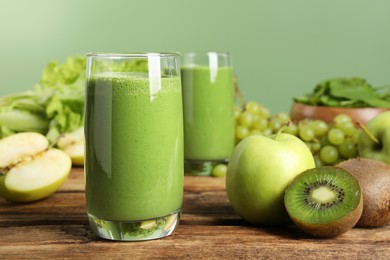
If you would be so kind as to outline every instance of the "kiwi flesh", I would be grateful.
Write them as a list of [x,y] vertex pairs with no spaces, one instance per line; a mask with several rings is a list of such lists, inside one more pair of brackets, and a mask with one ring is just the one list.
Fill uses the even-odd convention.
[[363,196],[363,212],[361,217],[357,224],[358,227],[378,227],[388,225],[390,224],[390,166],[378,160],[361,158],[355,158],[340,163],[337,166],[349,172],[357,178],[361,185]]
[[297,226],[305,232],[313,236],[327,238],[336,236],[344,233],[355,226],[362,213],[363,207],[363,202],[361,189],[359,183],[355,177],[343,169],[332,166],[324,166],[304,171],[300,174],[290,183],[285,192],[284,200],[287,211],[290,217]]

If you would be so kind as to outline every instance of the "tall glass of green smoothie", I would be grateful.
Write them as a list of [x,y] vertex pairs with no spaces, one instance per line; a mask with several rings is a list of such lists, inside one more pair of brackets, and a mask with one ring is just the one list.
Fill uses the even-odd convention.
[[185,53],[181,55],[181,71],[183,95],[184,119],[184,143],[185,173],[191,175],[210,175],[214,166],[221,163],[226,163],[231,155],[234,148],[235,139],[234,102],[234,96],[233,73],[231,62],[231,57],[228,53],[214,52],[208,52],[206,53]]
[[85,121],[86,153],[85,171],[87,212],[91,228],[100,237],[113,240],[131,241],[156,239],[170,235],[178,224],[183,194],[183,148],[183,121],[182,92],[180,74],[179,55],[172,53],[111,54],[107,53],[89,53],[87,58],[86,115]]

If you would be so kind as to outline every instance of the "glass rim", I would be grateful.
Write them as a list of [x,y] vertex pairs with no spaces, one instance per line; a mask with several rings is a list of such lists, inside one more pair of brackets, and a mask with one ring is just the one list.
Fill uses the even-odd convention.
[[110,58],[145,58],[153,56],[166,57],[179,57],[180,55],[179,53],[175,52],[135,52],[131,53],[121,52],[116,53],[112,52],[90,52],[86,54],[87,57],[91,57]]
[[181,52],[180,54],[181,56],[194,55],[202,55],[217,54],[219,56],[231,56],[231,53],[226,51],[195,51],[192,51],[188,52]]

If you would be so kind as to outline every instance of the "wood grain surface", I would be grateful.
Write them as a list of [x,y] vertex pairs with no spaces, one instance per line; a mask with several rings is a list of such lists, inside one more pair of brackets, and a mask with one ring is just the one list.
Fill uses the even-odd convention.
[[322,258],[329,259],[390,259],[390,226],[376,229],[354,229],[336,238],[328,239],[316,239],[307,236],[293,226],[269,228],[250,227],[236,215],[229,204],[225,189],[225,178],[185,176],[183,211],[179,227],[170,237],[144,242],[116,242],[100,239],[90,231],[86,215],[83,168],[75,168],[66,182],[58,192],[43,200],[28,204],[16,204],[0,199],[0,259],[19,259],[23,258],[36,259],[87,259],[148,259],[152,258],[187,259],[314,259]]

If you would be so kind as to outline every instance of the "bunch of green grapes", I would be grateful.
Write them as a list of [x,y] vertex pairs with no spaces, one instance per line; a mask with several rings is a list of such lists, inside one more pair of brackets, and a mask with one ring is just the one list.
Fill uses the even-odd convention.
[[[286,124],[286,122],[290,121],[290,117],[287,113],[281,112],[271,116],[269,109],[262,105],[253,101],[249,101],[243,108],[236,106],[235,108],[236,130],[236,143],[237,143],[246,137],[250,135],[263,134],[261,135],[270,136],[276,133],[280,128]],[[284,131],[296,135],[295,131],[296,127],[297,126],[293,125]]]
[[347,159],[356,157],[358,153],[357,146],[359,131],[355,126],[351,117],[345,114],[339,114],[334,119],[332,123],[328,124],[321,120],[314,120],[308,119],[298,122],[298,137],[305,142],[313,154],[316,162],[316,166],[327,165],[333,165]]
[[[295,135],[305,142],[314,156],[317,166],[326,165],[333,165],[343,160],[357,156],[357,138],[359,130],[355,128],[353,121],[348,115],[342,114],[336,116],[333,123],[329,124],[321,120],[310,119],[306,119],[296,123],[292,123],[282,132]],[[254,101],[246,102],[244,107],[235,106],[236,134],[236,144],[249,135],[260,134],[267,136],[273,135],[290,120],[289,114],[282,112],[271,115],[268,109],[262,105]]]

